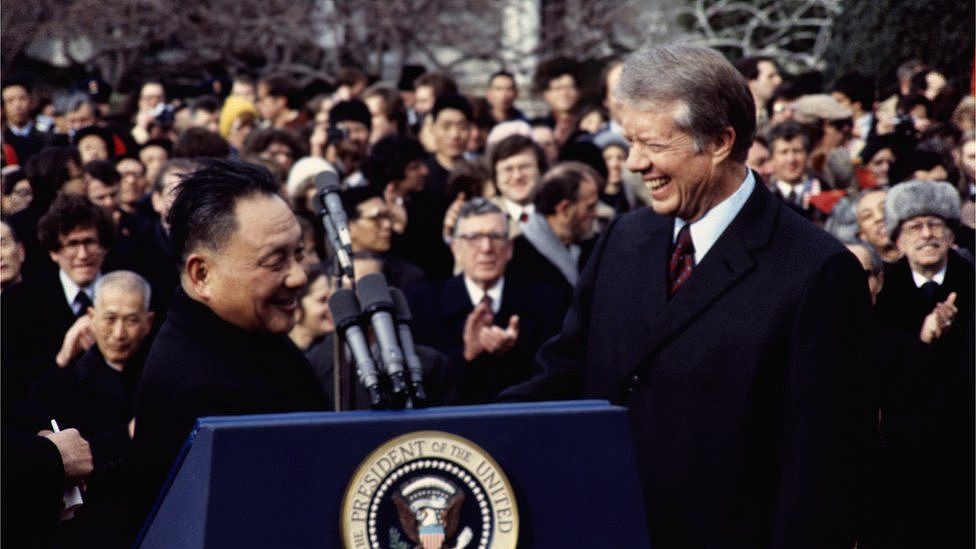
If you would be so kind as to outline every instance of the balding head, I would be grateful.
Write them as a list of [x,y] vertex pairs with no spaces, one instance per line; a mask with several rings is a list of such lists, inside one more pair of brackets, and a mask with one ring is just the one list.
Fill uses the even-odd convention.
[[93,306],[88,312],[92,322],[92,327],[97,346],[108,364],[120,371],[139,349],[142,342],[149,333],[154,315],[148,309],[151,293],[149,284],[139,275],[130,271],[115,271],[100,278],[96,283],[95,290],[96,297]]

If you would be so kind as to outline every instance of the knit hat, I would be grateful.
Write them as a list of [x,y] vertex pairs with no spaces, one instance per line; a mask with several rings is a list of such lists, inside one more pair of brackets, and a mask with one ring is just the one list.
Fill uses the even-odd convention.
[[219,116],[219,132],[222,137],[228,138],[234,121],[241,115],[245,113],[251,113],[255,118],[259,118],[259,113],[252,103],[239,97],[233,96],[228,96],[225,100]]
[[371,129],[372,117],[368,108],[362,101],[354,99],[336,103],[329,111],[329,123],[331,127],[336,127],[340,122],[347,121],[352,121],[359,122],[365,125],[367,129]]
[[841,120],[853,118],[853,112],[848,108],[842,105],[835,99],[831,96],[826,94],[812,94],[802,96],[793,104],[794,114],[794,118],[797,122],[804,123],[812,123],[821,120]]
[[896,240],[902,223],[917,216],[930,215],[939,217],[947,221],[957,221],[960,217],[960,198],[956,189],[950,183],[938,181],[912,180],[894,186],[889,190],[885,200],[885,218],[886,228],[892,240]]

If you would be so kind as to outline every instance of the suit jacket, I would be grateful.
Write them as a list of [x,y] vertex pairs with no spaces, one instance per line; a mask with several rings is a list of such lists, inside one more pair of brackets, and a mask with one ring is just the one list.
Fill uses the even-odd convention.
[[56,270],[54,274],[32,280],[27,280],[0,294],[0,309],[4,318],[0,329],[0,353],[2,357],[3,399],[21,399],[25,397],[31,384],[47,371],[53,369],[56,355],[60,348],[66,333],[76,319],[65,295]]
[[17,164],[25,168],[30,158],[50,143],[51,139],[51,135],[40,131],[33,125],[31,129],[25,136],[20,136],[13,133],[6,124],[3,128],[3,141],[11,145],[14,150],[17,157]]
[[870,303],[861,265],[836,240],[791,212],[759,182],[747,202],[674,297],[666,298],[666,272],[675,221],[646,209],[618,217],[603,234],[582,275],[560,334],[539,350],[539,373],[529,382],[502,394],[502,400],[580,397],[606,399],[629,408],[652,543],[657,547],[715,547],[850,548],[854,534],[860,469],[873,432],[872,408],[866,390],[868,370],[860,359],[859,335],[866,332]]
[[152,345],[137,389],[135,404],[136,432],[133,441],[133,463],[138,501],[135,506],[134,526],[141,524],[183,443],[199,416],[228,415],[323,410],[326,403],[319,384],[307,360],[285,334],[250,333],[225,321],[204,305],[190,298],[181,288],[175,293],[165,321]]
[[464,359],[463,331],[468,316],[474,308],[463,281],[463,275],[458,275],[440,283],[421,286],[407,293],[413,318],[414,336],[417,343],[430,346],[446,354],[454,370],[460,373],[459,402],[467,404],[488,402],[505,388],[528,379],[533,372],[533,357],[542,343],[558,331],[560,319],[558,293],[553,289],[537,284],[506,277],[498,313],[494,314],[494,324],[506,328],[512,315],[519,315],[519,335],[514,348],[505,356],[483,355],[470,362]]

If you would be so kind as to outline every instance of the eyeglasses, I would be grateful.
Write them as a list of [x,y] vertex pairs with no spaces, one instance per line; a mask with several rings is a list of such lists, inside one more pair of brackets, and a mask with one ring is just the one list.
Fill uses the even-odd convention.
[[392,222],[393,218],[392,214],[387,211],[383,211],[368,215],[362,215],[357,219],[368,221],[378,225],[385,221]]
[[493,245],[498,245],[508,240],[508,235],[504,232],[491,232],[487,233],[459,233],[455,237],[466,243],[474,245],[479,245],[486,240],[490,242]]
[[922,234],[922,232],[926,227],[929,229],[930,233],[936,236],[940,236],[944,233],[946,226],[942,220],[934,219],[936,220],[919,220],[905,223],[902,228],[903,233],[911,237],[916,237]]
[[64,243],[62,247],[61,252],[67,255],[77,255],[83,247],[87,252],[91,252],[101,247],[101,243],[95,238],[86,238],[88,239],[74,240],[69,240]]

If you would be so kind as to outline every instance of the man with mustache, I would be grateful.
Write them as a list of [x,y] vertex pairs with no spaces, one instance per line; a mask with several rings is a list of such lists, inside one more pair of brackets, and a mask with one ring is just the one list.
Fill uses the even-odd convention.
[[954,228],[959,224],[960,200],[957,190],[947,182],[913,180],[891,187],[885,201],[885,220],[889,235],[905,257],[885,267],[883,288],[877,299],[876,317],[887,338],[881,345],[900,350],[898,358],[881,363],[881,451],[875,468],[879,476],[875,522],[871,531],[879,538],[865,540],[864,547],[900,548],[973,545],[973,461],[974,403],[973,358],[973,318],[976,281],[973,265],[953,250]]
[[132,518],[135,527],[143,520],[194,422],[200,416],[323,410],[327,403],[309,362],[286,335],[295,323],[295,312],[306,277],[301,264],[304,253],[300,226],[270,173],[261,167],[241,162],[212,159],[183,180],[168,215],[173,254],[180,268],[180,283],[158,335],[151,348],[136,395],[133,452],[138,497]]

